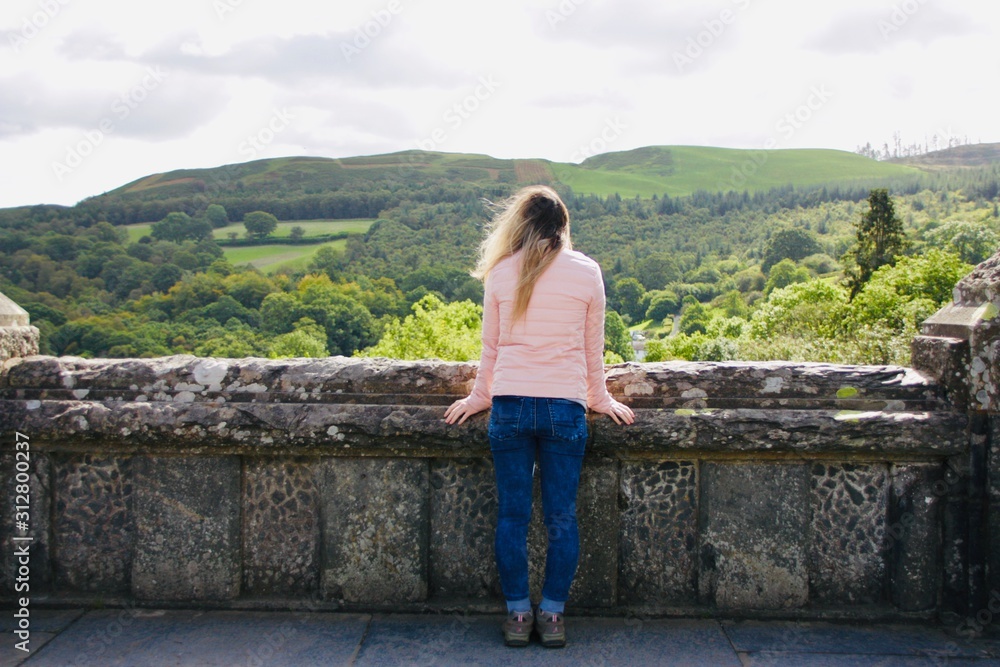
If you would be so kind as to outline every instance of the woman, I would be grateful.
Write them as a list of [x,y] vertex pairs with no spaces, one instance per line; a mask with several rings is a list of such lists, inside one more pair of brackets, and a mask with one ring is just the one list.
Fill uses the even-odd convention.
[[[474,276],[485,281],[481,361],[472,393],[448,407],[444,417],[448,424],[463,423],[469,416],[492,406],[489,435],[498,492],[498,517],[494,551],[509,615],[503,625],[505,641],[509,646],[526,646],[534,626],[544,646],[565,646],[564,607],[578,563],[579,539],[576,518],[576,498],[587,435],[586,408],[609,415],[617,424],[634,422],[632,409],[612,398],[606,389],[603,363],[605,299],[601,269],[595,261],[571,248],[568,209],[552,188],[534,185],[516,193],[495,218],[481,247]],[[532,476],[537,456],[540,471],[544,520],[549,535],[542,599],[536,613],[532,610],[528,585],[527,535],[532,503]]]

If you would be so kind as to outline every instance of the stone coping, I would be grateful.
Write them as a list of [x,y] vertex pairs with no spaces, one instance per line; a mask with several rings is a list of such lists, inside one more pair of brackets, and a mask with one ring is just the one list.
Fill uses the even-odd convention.
[[[70,449],[95,445],[135,451],[213,451],[350,455],[486,455],[488,413],[479,414],[461,426],[448,426],[442,419],[445,405],[470,390],[477,366],[473,363],[400,361],[346,358],[268,360],[199,358],[190,356],[119,360],[36,356],[8,362],[0,379],[0,416],[3,422],[32,433],[32,438],[48,447]],[[940,398],[937,384],[912,369],[888,366],[853,366],[783,362],[666,362],[653,364],[621,364],[608,368],[608,390],[637,410],[636,423],[623,429],[602,415],[591,414],[592,450],[609,454],[617,452],[768,452],[807,455],[950,456],[967,448],[966,419]]]

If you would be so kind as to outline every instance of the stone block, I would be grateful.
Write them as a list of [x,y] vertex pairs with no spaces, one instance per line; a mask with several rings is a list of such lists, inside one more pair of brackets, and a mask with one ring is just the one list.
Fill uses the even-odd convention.
[[313,459],[277,458],[247,459],[243,473],[243,507],[242,530],[243,560],[243,592],[248,595],[265,596],[304,596],[319,590],[320,507],[319,488],[315,479],[317,465]]
[[697,601],[697,547],[698,535],[697,518],[698,472],[697,463],[690,461],[625,461],[621,467],[621,510],[619,599],[622,604],[653,603],[676,605],[695,605]]
[[[619,524],[617,502],[617,461],[589,456],[584,461],[577,497],[577,520],[580,543],[580,554],[576,574],[569,593],[568,605],[584,607],[605,607],[615,605],[617,596],[618,540]],[[546,527],[544,523],[540,480],[537,470],[533,490],[532,516],[528,537],[529,571],[529,585],[532,601],[541,600],[548,541]]]
[[373,604],[423,601],[428,594],[429,463],[423,459],[344,458],[336,457],[323,460],[322,511],[323,560],[321,564],[321,587],[325,596],[351,602]]
[[888,470],[885,464],[855,464],[835,462],[816,462],[811,467],[812,515],[812,540],[809,553],[811,600],[823,604],[845,604],[876,603],[882,601],[885,579],[885,523],[888,488]]
[[135,526],[133,510],[133,482],[132,461],[131,457],[116,457],[87,454],[73,454],[54,461],[55,497],[56,509],[53,527],[55,574],[59,587],[71,590],[113,594],[128,592],[131,584],[130,578],[135,542]]
[[[27,451],[25,462],[25,450],[5,452],[0,458],[0,477],[5,485],[0,495],[4,502],[0,512],[0,546],[3,550],[0,560],[0,591],[32,595],[50,590],[53,582],[51,563],[51,461],[48,455],[39,451],[32,445]],[[27,548],[27,577],[21,562],[25,544]],[[27,475],[28,498],[24,498],[23,477],[17,475]],[[16,591],[16,586],[26,584],[30,589]],[[26,530],[18,522],[27,523]],[[17,512],[26,512],[26,516]]]
[[934,608],[937,603],[941,585],[941,564],[940,560],[941,528],[938,518],[942,497],[934,492],[934,485],[941,479],[942,465],[935,463],[894,464],[890,469],[891,487],[889,510],[889,566],[891,602],[902,611],[920,611]]
[[136,542],[132,576],[132,593],[139,600],[223,600],[237,597],[240,589],[240,459],[235,456],[142,457],[134,459],[135,481],[133,508],[135,512]]
[[494,540],[497,511],[497,497],[493,466],[489,459],[436,459],[431,462],[430,477],[431,490],[430,507],[430,593],[433,598],[447,599],[454,598],[502,598],[494,555]]
[[618,539],[620,533],[618,461],[613,459],[586,457],[582,472],[577,503],[577,509],[580,539],[580,557],[576,577],[570,591],[571,604],[592,607],[610,607],[617,603],[617,575],[619,568],[619,556]]
[[809,471],[806,463],[719,463],[704,463],[702,470],[702,488],[699,511],[702,538],[699,592],[702,601],[729,610],[791,609],[805,606],[808,601],[807,537],[809,524]]

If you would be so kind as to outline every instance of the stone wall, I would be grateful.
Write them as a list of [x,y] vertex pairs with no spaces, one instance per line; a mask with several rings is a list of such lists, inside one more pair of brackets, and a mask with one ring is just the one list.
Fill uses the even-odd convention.
[[[484,413],[458,428],[442,421],[445,406],[471,389],[476,364],[335,358],[319,360],[203,359],[188,356],[116,360],[31,356],[14,349],[0,374],[0,479],[7,481],[0,510],[0,588],[8,592],[24,573],[13,556],[15,538],[30,536],[30,581],[33,604],[85,603],[268,608],[498,611],[502,605],[491,549],[496,503]],[[955,303],[928,320],[913,347],[914,368],[769,362],[624,364],[608,368],[608,389],[636,410],[636,423],[625,428],[594,414],[579,497],[582,556],[570,603],[576,613],[695,614],[816,618],[974,617],[1000,585],[1000,471],[997,410],[999,255],[956,286]],[[536,510],[529,537],[533,596],[538,596],[545,541],[536,485]],[[28,494],[30,527],[18,526],[14,507]],[[15,442],[30,441],[30,462],[19,458]],[[25,318],[8,326],[28,330]],[[16,490],[15,473],[28,485]]]
[[[146,360],[91,360],[35,356],[7,363],[0,386],[0,420],[29,437],[32,449],[33,584],[53,601],[113,599],[148,604],[293,607],[306,602],[325,608],[499,608],[500,596],[491,550],[496,504],[484,414],[457,428],[442,422],[443,407],[470,389],[476,365],[335,358],[321,360],[201,359],[183,356]],[[572,595],[573,607],[608,612],[899,616],[937,613],[942,607],[942,584],[966,564],[943,557],[943,534],[957,530],[946,507],[965,485],[945,482],[951,464],[965,479],[966,417],[943,399],[941,386],[908,368],[776,363],[629,363],[609,369],[609,388],[637,410],[636,424],[623,428],[594,415],[579,500],[583,555]],[[544,551],[545,529],[536,515],[529,545],[538,565]],[[13,531],[8,500],[3,506],[4,555]],[[4,479],[13,464],[5,433]],[[537,595],[540,573],[536,567],[531,578]]]

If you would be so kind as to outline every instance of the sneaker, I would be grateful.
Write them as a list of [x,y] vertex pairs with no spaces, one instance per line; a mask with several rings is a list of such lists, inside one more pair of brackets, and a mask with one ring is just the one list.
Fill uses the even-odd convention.
[[506,646],[523,647],[528,645],[532,629],[534,618],[533,612],[529,610],[527,611],[511,611],[503,624],[502,629]]
[[553,648],[564,647],[566,643],[564,617],[562,613],[550,613],[542,610],[538,610],[534,623],[535,629],[543,646]]

